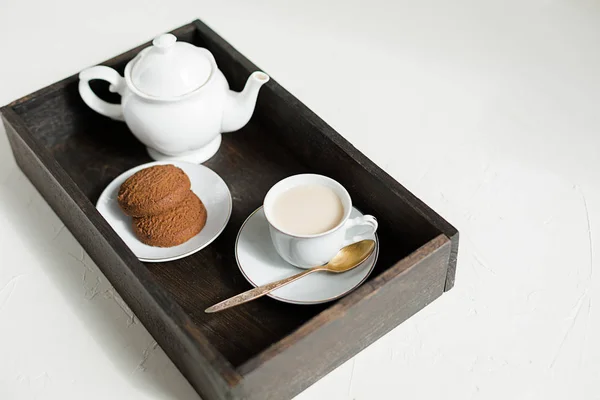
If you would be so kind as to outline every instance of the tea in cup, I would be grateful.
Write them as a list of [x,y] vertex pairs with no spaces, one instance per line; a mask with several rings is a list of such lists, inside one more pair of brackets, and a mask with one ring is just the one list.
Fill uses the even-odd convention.
[[[376,218],[370,215],[366,215],[351,219],[352,205],[351,198],[346,189],[336,181],[325,176],[313,174],[302,174],[286,178],[274,185],[267,194],[264,201],[264,212],[269,225],[270,235],[277,253],[287,262],[301,268],[308,268],[324,264],[330,261],[342,247],[372,237],[378,226]],[[357,227],[365,227],[361,233],[352,235],[350,231]]]

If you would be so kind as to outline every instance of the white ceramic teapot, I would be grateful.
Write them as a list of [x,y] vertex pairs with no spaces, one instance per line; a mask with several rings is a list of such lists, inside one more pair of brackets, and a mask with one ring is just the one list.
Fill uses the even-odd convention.
[[[125,121],[130,130],[145,145],[151,157],[156,160],[181,160],[198,163],[206,161],[216,153],[221,143],[221,133],[238,130],[248,122],[254,110],[259,88],[269,80],[269,76],[258,71],[251,74],[242,92],[238,93],[231,91],[224,75],[217,67],[214,57],[208,50],[183,42],[178,42],[173,34],[164,34],[153,40],[153,45],[143,50],[127,64],[123,78],[114,69],[104,66],[94,66],[79,73],[79,93],[86,104],[95,111],[112,119]],[[122,97],[121,104],[111,104],[100,99],[90,88],[89,80],[100,79],[110,82],[110,91],[119,93]]]

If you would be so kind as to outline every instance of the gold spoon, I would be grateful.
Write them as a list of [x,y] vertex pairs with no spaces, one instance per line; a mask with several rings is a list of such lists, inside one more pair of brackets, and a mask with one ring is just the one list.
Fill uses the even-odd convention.
[[214,305],[206,309],[204,313],[215,313],[250,301],[263,296],[281,287],[312,273],[319,271],[324,271],[336,273],[342,273],[350,270],[358,266],[366,260],[372,253],[375,247],[375,241],[371,240],[363,240],[342,248],[331,261],[324,265],[311,268],[293,276],[252,289],[232,297]]

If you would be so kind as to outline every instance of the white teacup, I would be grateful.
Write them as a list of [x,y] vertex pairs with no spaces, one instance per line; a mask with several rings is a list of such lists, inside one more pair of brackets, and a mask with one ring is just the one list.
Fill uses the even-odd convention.
[[[378,225],[376,218],[370,215],[349,219],[352,209],[351,197],[343,186],[333,179],[321,175],[311,174],[300,174],[283,179],[271,188],[264,199],[264,212],[269,225],[270,233],[275,249],[284,260],[293,265],[302,268],[308,268],[324,264],[331,260],[342,247],[364,239],[370,238],[377,229]],[[324,232],[312,235],[303,235],[287,231],[277,226],[273,213],[273,206],[279,196],[288,190],[301,185],[321,185],[332,189],[339,198],[343,207],[343,216],[336,226]],[[356,227],[367,227],[367,231],[351,233]]]

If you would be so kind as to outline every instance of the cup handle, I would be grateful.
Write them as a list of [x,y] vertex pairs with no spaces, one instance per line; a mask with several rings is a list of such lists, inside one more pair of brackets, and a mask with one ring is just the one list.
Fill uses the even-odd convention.
[[79,75],[80,82],[78,87],[80,95],[83,100],[90,108],[98,113],[116,120],[124,121],[122,105],[109,103],[99,98],[92,90],[89,85],[89,81],[96,79],[104,80],[110,83],[109,91],[121,94],[125,88],[124,78],[120,76],[118,72],[111,68],[104,66],[95,66],[82,71]]
[[365,215],[351,219],[350,219],[345,223],[345,227],[346,231],[355,227],[362,226],[366,226],[367,230],[364,232],[353,236],[349,239],[345,240],[343,246],[349,245],[365,239],[369,239],[371,235],[375,233],[378,227],[377,219],[373,216],[369,215]]

